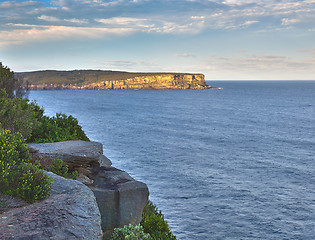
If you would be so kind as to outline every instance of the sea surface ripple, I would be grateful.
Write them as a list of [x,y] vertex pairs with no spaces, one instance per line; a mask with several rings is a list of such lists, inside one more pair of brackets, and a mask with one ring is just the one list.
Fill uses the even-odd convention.
[[90,139],[103,143],[105,155],[113,161],[113,165],[128,172],[136,179],[148,184],[150,191],[150,199],[161,209],[178,239],[295,239],[311,240],[315,238],[315,81],[217,81],[208,83],[223,88],[222,90],[150,91],[31,91],[30,97],[44,107],[48,115],[52,115],[56,112],[63,112],[77,117]]

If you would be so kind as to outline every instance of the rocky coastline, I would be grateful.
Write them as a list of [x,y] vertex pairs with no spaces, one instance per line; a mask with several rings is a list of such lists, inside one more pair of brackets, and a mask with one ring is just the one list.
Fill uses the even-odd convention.
[[[20,203],[4,208],[0,212],[0,239],[100,239],[109,237],[114,228],[118,228],[128,224],[140,224],[142,211],[148,200],[149,192],[147,185],[134,179],[127,173],[111,166],[111,161],[103,155],[103,147],[101,143],[76,140],[71,141],[50,143],[34,143],[28,144],[32,157],[48,159],[55,157],[61,158],[69,167],[70,169],[78,171],[79,175],[78,180],[66,179],[49,172],[47,173],[53,180],[50,196],[45,200],[31,204]],[[8,202],[13,202],[16,200],[12,199]]]

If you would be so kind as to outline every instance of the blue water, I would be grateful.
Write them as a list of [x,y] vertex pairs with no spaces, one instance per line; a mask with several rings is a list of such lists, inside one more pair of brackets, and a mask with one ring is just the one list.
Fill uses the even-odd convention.
[[126,171],[136,179],[145,182],[149,187],[151,200],[161,209],[178,239],[315,239],[315,81],[236,81],[217,81],[210,84],[225,88],[221,90],[147,91],[32,91],[29,97],[45,107],[47,115],[52,115],[56,112],[63,112],[77,117],[90,139],[104,144],[104,154],[112,160],[113,165]]

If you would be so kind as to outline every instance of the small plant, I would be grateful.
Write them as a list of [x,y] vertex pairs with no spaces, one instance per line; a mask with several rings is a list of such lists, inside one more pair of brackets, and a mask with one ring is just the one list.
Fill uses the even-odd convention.
[[7,206],[8,204],[8,202],[6,201],[0,200],[0,208],[3,208]]
[[130,224],[128,225],[127,225],[122,228],[115,228],[110,240],[133,240],[152,240],[151,235],[143,232],[143,227],[140,225],[139,224],[135,226],[134,226]]
[[171,231],[168,224],[163,215],[151,201],[148,201],[148,202],[143,211],[142,216],[141,226],[144,228],[144,232],[149,233],[154,240],[175,240],[176,238]]

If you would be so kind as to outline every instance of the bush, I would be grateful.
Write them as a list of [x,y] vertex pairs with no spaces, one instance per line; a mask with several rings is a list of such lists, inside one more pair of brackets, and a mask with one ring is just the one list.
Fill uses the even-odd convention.
[[13,133],[20,132],[24,138],[28,138],[31,136],[32,130],[38,126],[38,122],[35,115],[34,111],[34,107],[27,99],[17,98],[10,99],[3,88],[0,92],[0,122],[3,128],[9,130]]
[[35,112],[37,114],[37,118],[39,122],[39,126],[32,131],[32,137],[27,140],[29,142],[54,142],[70,140],[79,140],[90,141],[86,135],[79,124],[77,119],[70,115],[68,116],[61,113],[57,113],[55,117],[43,116],[42,109],[36,109]]
[[133,240],[152,240],[150,234],[144,233],[143,230],[142,226],[138,225],[134,226],[130,224],[128,225],[127,225],[122,228],[115,228],[110,240],[126,240],[124,239]]
[[29,163],[30,157],[27,147],[21,134],[19,133],[11,134],[10,130],[4,130],[0,128],[0,191],[6,194],[18,196],[29,202],[33,202],[45,198],[49,195],[51,179],[41,170],[39,169],[39,165]]
[[25,92],[22,87],[23,83],[23,82],[15,78],[14,77],[14,72],[10,70],[11,69],[7,67],[2,65],[1,61],[0,63],[0,89],[5,89],[6,93],[7,93],[9,98],[20,97],[21,97],[26,94],[26,90]]
[[54,173],[65,178],[68,178],[76,180],[78,177],[78,172],[76,171],[69,171],[69,169],[68,165],[65,165],[62,159],[56,158],[42,158],[38,156],[33,156],[31,162],[36,164],[39,165],[40,168]]
[[34,165],[30,163],[23,163],[13,168],[13,173],[9,179],[10,184],[9,189],[2,191],[7,194],[18,196],[27,201],[32,202],[43,199],[49,196],[50,190],[50,185],[52,180],[46,175],[44,171],[40,169],[38,165]]
[[168,224],[163,215],[151,201],[148,201],[148,202],[143,211],[142,216],[142,220],[140,224],[144,228],[144,232],[149,233],[154,240],[172,240],[176,239],[176,238],[171,231]]

